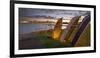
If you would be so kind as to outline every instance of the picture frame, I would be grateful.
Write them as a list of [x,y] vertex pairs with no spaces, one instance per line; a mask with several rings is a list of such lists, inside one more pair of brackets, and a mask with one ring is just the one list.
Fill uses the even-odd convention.
[[[22,57],[37,56],[55,55],[67,54],[71,54],[86,53],[96,52],[96,6],[94,5],[88,5],[74,4],[70,4],[58,3],[42,2],[26,1],[10,1],[10,57]],[[49,16],[50,19],[52,16],[53,15],[54,16],[62,16],[63,13],[67,15],[68,14],[74,15],[79,15],[79,16],[84,13],[89,12],[90,15],[88,19],[87,17],[86,17],[83,22],[82,24],[81,22],[78,28],[78,30],[75,34],[71,43],[72,43],[71,47],[60,47],[56,48],[58,47],[54,48],[56,47],[47,48],[43,47],[45,48],[39,48],[41,47],[36,48],[37,45],[34,46],[36,47],[32,49],[28,48],[31,45],[23,47],[22,46],[26,45],[28,45],[28,43],[24,43],[22,44],[23,45],[19,44],[23,42],[19,39],[20,37],[20,35],[23,39],[22,35],[18,34],[21,33],[20,29],[22,28],[18,26],[22,26],[20,24],[20,22],[24,22],[23,20],[21,21],[20,17],[23,16],[21,17],[25,16],[28,17],[26,16],[31,15],[27,13],[30,13],[31,13],[32,10],[36,15],[32,14],[34,13],[31,14],[32,15],[35,17],[40,17],[44,18],[42,14],[50,15]],[[90,39],[89,43],[90,42],[89,46],[82,47],[80,46],[73,48],[78,40],[79,37],[79,35],[80,37],[82,32],[80,31],[84,31],[84,29],[89,22],[91,23],[90,34]],[[76,13],[80,12],[82,13],[80,14],[76,14]],[[58,25],[60,25],[60,23],[55,23]],[[44,10],[44,12],[47,11],[46,13],[42,13]],[[67,34],[68,33],[63,33],[63,35]],[[38,13],[42,15],[41,16],[39,15],[38,14]],[[27,38],[27,35],[24,35],[24,37],[26,36]],[[56,12],[57,11],[60,11],[58,12],[56,13]],[[33,20],[32,24],[34,22]],[[39,23],[41,23],[40,20]],[[60,30],[62,29],[59,29],[60,27],[58,29]],[[70,31],[72,29],[71,27]],[[68,35],[70,33],[69,31]],[[25,12],[26,12],[26,13],[22,13]],[[48,17],[44,17],[47,18],[48,18]],[[55,28],[56,30],[56,27],[54,27]],[[55,12],[55,13],[54,13],[52,12]],[[87,20],[85,20],[86,18]],[[89,18],[90,20],[88,20]],[[35,22],[37,22],[36,20]],[[43,23],[45,23],[44,21]],[[53,34],[55,34],[54,32]],[[32,36],[34,36],[33,34]],[[36,44],[38,43],[34,43]],[[33,43],[32,45],[34,45]],[[19,46],[21,45],[21,46],[21,47]],[[74,13],[75,11],[75,14]],[[56,14],[58,14],[56,15],[55,14]],[[86,26],[83,26],[84,25]],[[27,27],[26,28],[27,30]]]

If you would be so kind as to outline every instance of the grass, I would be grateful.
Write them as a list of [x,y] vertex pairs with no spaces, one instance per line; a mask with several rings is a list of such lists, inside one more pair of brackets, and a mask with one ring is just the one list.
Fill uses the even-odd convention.
[[[71,35],[65,43],[60,42],[60,40],[55,40],[50,36],[52,32],[53,31],[48,30],[50,31],[44,31],[36,33],[34,33],[34,31],[32,36],[34,37],[32,37],[25,41],[26,40],[22,41],[24,40],[20,41],[21,44],[19,45],[23,48],[21,49],[29,49],[27,47],[31,48],[32,49],[34,49],[34,48],[31,47],[35,47],[35,49],[36,49],[43,48],[55,48],[68,47],[72,47],[71,43],[72,39],[74,36],[77,30],[77,28],[75,28]],[[88,25],[88,26],[83,32],[79,38],[79,39],[76,45],[75,44],[76,47],[89,46],[90,44],[90,25]],[[61,33],[65,32],[63,31],[63,29]],[[25,45],[24,47],[22,46]],[[41,47],[38,47],[39,46]],[[19,48],[20,48],[20,47],[19,46]]]
[[43,47],[48,48],[55,48],[62,47],[66,47],[69,46],[65,43],[63,43],[58,40],[55,40],[51,37],[47,35],[51,35],[51,32],[46,32],[48,33],[43,32],[45,33],[39,33],[37,37],[37,40],[43,43]]

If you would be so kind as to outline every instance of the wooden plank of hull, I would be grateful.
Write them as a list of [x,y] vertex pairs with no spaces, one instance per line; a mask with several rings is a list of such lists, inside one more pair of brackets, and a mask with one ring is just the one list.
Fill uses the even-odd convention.
[[52,33],[52,37],[53,39],[57,39],[58,40],[60,36],[62,29],[62,18],[58,19],[58,20],[55,26],[54,25],[54,29]]
[[73,31],[75,27],[74,25],[77,25],[79,20],[80,16],[79,16],[72,18],[68,25],[66,27],[66,29],[65,29],[63,34],[61,35],[60,40],[62,42],[63,42],[67,41]]

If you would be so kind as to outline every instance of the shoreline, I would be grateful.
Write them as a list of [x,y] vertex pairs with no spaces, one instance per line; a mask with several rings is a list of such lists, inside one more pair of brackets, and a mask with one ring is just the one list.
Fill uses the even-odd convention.
[[19,40],[24,40],[25,39],[37,37],[39,35],[43,33],[52,32],[53,29],[48,29],[50,30],[46,30],[34,31],[27,33],[19,34]]

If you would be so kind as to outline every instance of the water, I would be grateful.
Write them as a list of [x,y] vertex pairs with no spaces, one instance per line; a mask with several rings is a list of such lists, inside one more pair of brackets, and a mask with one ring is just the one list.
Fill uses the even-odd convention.
[[[52,24],[52,25],[48,23],[49,24],[45,23],[33,23],[31,24],[19,24],[19,32],[20,34],[33,32],[33,31],[46,30],[53,29],[54,28],[54,24]],[[67,25],[62,25],[63,27],[62,26],[63,30],[66,26]]]
[[42,24],[44,23],[40,24],[41,23],[37,24],[39,23],[33,23],[31,24],[19,24],[19,32],[22,33],[28,33],[33,31],[44,30],[51,29],[51,25],[50,27],[49,24]]

